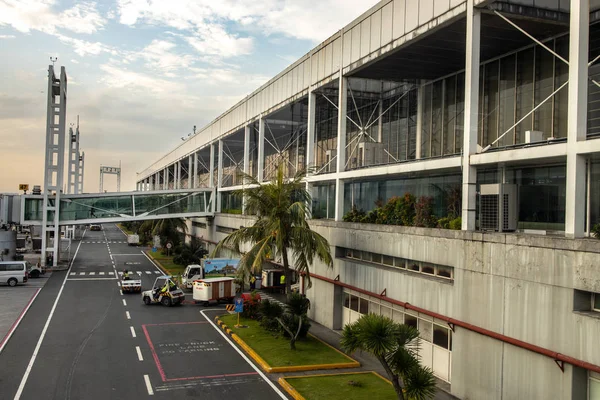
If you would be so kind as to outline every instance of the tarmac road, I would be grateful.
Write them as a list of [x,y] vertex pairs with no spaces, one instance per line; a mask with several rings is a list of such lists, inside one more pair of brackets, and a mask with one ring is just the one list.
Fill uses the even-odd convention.
[[[161,305],[144,306],[139,294],[121,294],[117,275],[125,268],[142,279],[143,290],[151,288],[155,279],[162,274],[142,252],[140,248],[127,246],[125,235],[115,225],[105,225],[103,231],[86,231],[70,271],[54,272],[0,356],[0,399],[135,399],[148,397],[170,399],[174,395],[180,398],[221,399],[225,397],[244,399],[278,399],[287,397],[248,361],[211,322],[214,316],[222,313],[223,306],[212,307],[220,310],[201,312],[205,307],[189,304],[177,307],[165,307]],[[185,294],[191,301],[191,292]]]

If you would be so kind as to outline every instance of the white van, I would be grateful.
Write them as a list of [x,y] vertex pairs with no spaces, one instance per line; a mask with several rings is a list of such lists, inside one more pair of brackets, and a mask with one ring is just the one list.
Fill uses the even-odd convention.
[[12,287],[16,286],[19,283],[23,283],[27,282],[28,278],[28,272],[31,266],[29,262],[25,261],[0,261],[0,283],[5,283]]

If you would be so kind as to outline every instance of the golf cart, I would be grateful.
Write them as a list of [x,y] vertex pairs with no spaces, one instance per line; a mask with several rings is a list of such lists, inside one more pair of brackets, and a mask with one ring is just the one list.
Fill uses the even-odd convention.
[[[171,276],[158,276],[156,279],[152,290],[147,290],[142,292],[142,298],[145,304],[147,305],[159,303],[166,306],[177,305],[181,305],[185,297],[183,291],[176,285]],[[168,288],[164,293],[162,289],[168,286]]]

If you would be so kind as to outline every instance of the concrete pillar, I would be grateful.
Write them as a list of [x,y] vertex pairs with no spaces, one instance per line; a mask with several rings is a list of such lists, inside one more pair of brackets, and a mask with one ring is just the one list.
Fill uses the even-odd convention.
[[177,162],[177,189],[182,189],[182,164],[181,160]]
[[168,176],[168,168],[165,168],[163,171],[163,185],[162,189],[164,190],[168,190],[169,177]]
[[477,128],[479,85],[481,16],[480,11],[474,8],[474,0],[467,0],[466,49],[465,80],[464,123],[464,138],[462,182],[462,230],[475,230],[476,208],[476,167],[470,165],[470,155],[477,153]]
[[424,93],[424,87],[419,80],[419,85],[417,91],[417,106],[416,129],[416,136],[415,140],[416,144],[415,159],[422,159],[422,145],[423,123],[423,115],[424,107],[423,109]]
[[152,174],[148,179],[149,182],[148,186],[148,190],[150,191],[154,190],[154,177]]
[[257,146],[258,148],[257,173],[257,179],[259,182],[263,182],[264,176],[264,144],[265,128],[265,124],[263,116],[261,114],[259,121],[259,134]]
[[138,182],[140,181],[136,182],[136,191],[140,191],[140,182]]
[[160,190],[161,188],[161,177],[159,172],[156,172],[155,175],[155,189],[153,190]]
[[194,153],[193,161],[193,165],[192,172],[193,176],[192,181],[192,185],[193,189],[198,188],[198,151]]
[[346,134],[347,112],[347,80],[340,71],[339,85],[338,114],[337,148],[337,172],[339,173],[345,171],[346,151],[346,140],[347,132]]
[[583,237],[585,228],[585,196],[581,195],[585,192],[586,182],[586,161],[584,156],[577,153],[577,142],[586,140],[587,126],[588,51],[589,45],[589,0],[571,0],[570,7],[569,81],[568,90],[568,120],[566,197],[565,231],[566,237],[575,238]]
[[383,135],[383,110],[383,95],[384,85],[383,80],[381,83],[378,109],[377,113],[378,121],[377,142],[382,143]]
[[[244,147],[243,170],[244,174],[249,175],[250,173],[250,146],[251,131],[252,127],[250,125],[246,125],[244,131]],[[246,212],[246,199],[244,195],[242,198],[242,212],[245,216]],[[245,176],[241,184],[246,184],[247,182]]]
[[308,103],[307,136],[306,165],[307,171],[315,167],[315,145],[316,137],[315,133],[316,121],[316,94],[311,90],[308,95]]
[[188,173],[187,171],[188,176],[187,185],[187,189],[193,188],[192,187],[192,178],[193,172],[192,174],[193,160],[193,156],[191,153],[188,157]]
[[[217,161],[218,165],[217,174],[217,187],[219,190],[222,186],[223,180],[223,141],[219,139],[218,146],[218,157]],[[221,212],[221,193],[217,190],[216,194],[217,196],[217,212]]]
[[336,201],[334,217],[335,221],[342,221],[344,214],[344,187],[345,183],[342,179],[336,178],[336,188],[335,197]]
[[210,148],[210,155],[209,176],[209,187],[212,188],[215,186],[214,177],[215,154],[215,145],[211,143]]

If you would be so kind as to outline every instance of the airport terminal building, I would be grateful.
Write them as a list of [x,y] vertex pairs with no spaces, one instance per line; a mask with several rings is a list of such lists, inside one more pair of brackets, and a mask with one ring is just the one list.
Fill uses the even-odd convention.
[[253,223],[233,191],[243,188],[242,171],[268,182],[282,162],[288,175],[312,167],[306,182],[313,196],[313,228],[328,239],[335,257],[333,270],[317,264],[311,267],[312,288],[305,292],[312,302],[311,318],[335,330],[369,312],[379,313],[419,328],[422,337],[421,358],[452,394],[461,399],[600,399],[600,240],[593,237],[600,227],[600,119],[600,0],[382,0],[139,174],[137,191],[215,187],[215,218],[189,220],[190,233],[213,244],[240,227]]

